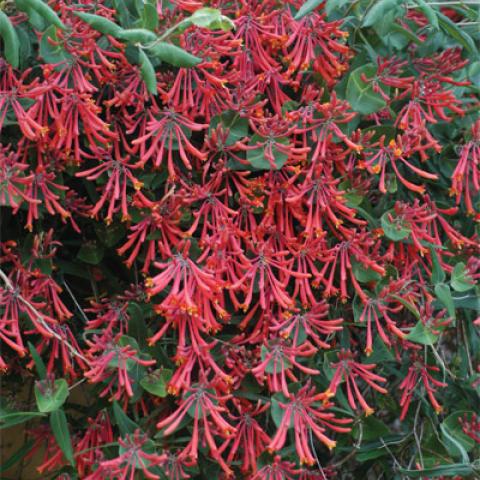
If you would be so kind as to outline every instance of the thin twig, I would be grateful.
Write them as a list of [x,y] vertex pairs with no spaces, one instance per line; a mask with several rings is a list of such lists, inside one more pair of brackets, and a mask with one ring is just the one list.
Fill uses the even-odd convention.
[[78,386],[82,384],[87,380],[86,377],[84,377],[72,385],[68,387],[69,392]]
[[85,313],[79,304],[76,298],[65,280],[63,278],[63,282],[62,282],[73,301],[78,311],[79,311],[86,322],[89,322],[89,320]]
[[419,402],[417,408],[415,415],[413,430],[413,432],[415,440],[417,447],[419,457],[420,465],[423,470],[424,467],[423,456],[421,448],[421,439],[423,435],[423,423],[422,421],[420,436],[418,435],[417,430],[417,426],[418,418],[421,407],[421,402]]
[[313,441],[312,430],[313,429],[309,428],[309,435],[310,445],[312,450],[315,457],[318,468],[322,474],[323,480],[327,480],[327,478],[321,465],[317,455],[315,447]]
[[[74,347],[64,338],[52,329],[48,323],[45,320],[42,313],[37,310],[31,303],[18,293],[17,297],[28,309],[35,316],[37,320],[48,333],[62,344],[75,356],[83,360],[86,364],[90,364],[89,363],[88,359]],[[11,281],[1,268],[0,271],[0,277],[3,281],[8,291],[15,291],[14,287]]]

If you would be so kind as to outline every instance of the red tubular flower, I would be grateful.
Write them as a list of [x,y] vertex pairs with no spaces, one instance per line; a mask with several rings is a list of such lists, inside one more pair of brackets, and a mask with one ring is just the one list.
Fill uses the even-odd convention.
[[30,438],[32,436],[33,443],[32,447],[25,457],[26,460],[31,459],[38,451],[41,455],[41,459],[35,469],[40,476],[56,470],[65,466],[67,462],[60,447],[59,446],[53,433],[48,425],[40,425],[27,432]]
[[[85,361],[77,355],[73,354],[71,348],[66,347],[69,345],[78,352],[82,351],[72,331],[69,326],[53,324],[48,328],[57,336],[49,338],[43,337],[35,347],[38,353],[48,352],[49,358],[47,364],[47,373],[53,373],[55,368],[55,364],[61,357],[61,364],[64,374],[74,378],[78,376],[76,365],[83,371],[87,368]],[[34,365],[34,361],[32,360],[29,365],[31,369]],[[24,333],[37,333],[34,330]]]
[[117,249],[118,255],[124,255],[128,250],[133,249],[125,262],[128,267],[132,266],[143,245],[146,244],[146,252],[142,272],[147,273],[153,260],[156,258],[157,252],[164,258],[173,256],[172,246],[178,244],[183,234],[178,225],[182,214],[180,210],[181,203],[177,196],[173,195],[173,188],[158,202],[150,200],[139,191],[134,195],[133,204],[137,207],[142,209],[141,213],[142,219],[137,223],[130,226],[130,232],[128,235],[126,243]]
[[[140,160],[139,165],[144,166],[149,159],[153,158],[153,163],[157,168],[161,165],[164,157],[167,156],[167,168],[171,179],[177,178],[177,170],[175,169],[173,151],[177,149],[184,166],[189,170],[193,169],[191,163],[187,155],[187,152],[202,161],[206,159],[206,154],[197,149],[190,141],[186,132],[190,131],[202,131],[209,125],[196,123],[171,109],[160,110],[156,108],[147,112],[150,120],[143,123],[139,136],[133,141],[133,145],[139,145],[140,151]],[[151,145],[146,147],[149,140]]]
[[[242,39],[245,54],[252,69],[257,69],[261,71],[265,71],[278,65],[278,62],[271,56],[266,43],[262,40],[265,39],[282,41],[282,37],[275,33],[273,25],[269,24],[266,20],[271,18],[278,14],[274,11],[264,12],[261,4],[254,5],[250,5],[245,2],[242,5],[238,13],[238,17],[235,21],[235,39]],[[246,60],[240,55],[236,57],[237,63],[243,66],[243,68],[237,68],[240,72],[240,78],[245,78],[247,72],[245,66],[241,62]]]
[[282,460],[280,455],[276,455],[273,460],[273,464],[266,465],[259,470],[252,476],[251,480],[297,480],[297,474],[301,471],[295,467],[295,463],[287,461]]
[[128,334],[128,322],[130,317],[127,311],[128,307],[128,303],[123,301],[117,300],[103,299],[99,302],[91,301],[91,307],[85,309],[85,313],[90,313],[95,315],[95,319],[87,321],[86,330],[95,330],[102,329],[105,335],[118,331],[122,334]]
[[34,178],[33,174],[28,172],[29,165],[20,161],[18,154],[11,150],[10,146],[3,147],[0,143],[0,206],[4,205],[8,205],[12,207],[14,212],[18,211],[20,206],[23,201],[30,203],[41,204],[40,200],[29,197],[25,192],[31,185]]
[[[104,333],[103,336],[93,335],[93,340],[85,340],[89,349],[86,353],[89,363],[89,370],[83,375],[92,383],[108,382],[107,386],[103,389],[99,395],[101,398],[111,393],[111,399],[120,400],[125,393],[128,398],[134,395],[132,385],[133,381],[129,373],[132,368],[142,366],[150,366],[155,364],[156,360],[143,360],[136,355],[137,351],[129,345],[121,345],[121,334],[113,338],[109,335]],[[116,393],[111,392],[116,385]]]
[[356,212],[353,208],[347,207],[343,191],[339,191],[337,187],[339,180],[333,179],[330,175],[324,174],[312,180],[306,179],[304,183],[297,189],[293,189],[292,194],[287,198],[287,202],[298,202],[300,206],[304,206],[307,210],[305,225],[305,233],[307,236],[314,235],[319,236],[325,232],[324,225],[330,231],[338,231],[347,237],[352,228],[342,226],[345,220],[358,226],[362,226],[366,225],[366,221],[355,218]]
[[339,385],[345,379],[348,401],[353,410],[357,409],[355,397],[367,416],[373,414],[374,410],[367,403],[357,384],[357,377],[366,382],[372,388],[380,393],[384,394],[388,393],[386,389],[378,385],[378,382],[382,383],[387,382],[385,378],[375,374],[371,371],[375,369],[376,364],[369,364],[365,365],[353,360],[353,353],[343,351],[338,354],[339,362],[329,365],[335,372],[325,393],[327,399],[335,395]]
[[102,445],[110,443],[114,441],[113,431],[107,411],[103,410],[98,413],[95,419],[88,417],[88,427],[76,444],[75,451],[82,452],[76,455],[77,470],[80,477],[85,478],[89,472],[91,473],[95,464],[104,459],[99,454],[99,449]]
[[322,406],[321,402],[327,398],[325,393],[315,393],[315,387],[311,387],[310,382],[307,382],[297,393],[294,397],[292,396],[287,403],[278,402],[280,408],[284,411],[282,420],[274,437],[267,448],[271,451],[277,451],[281,449],[285,443],[288,430],[292,424],[295,432],[295,446],[301,464],[313,465],[315,462],[315,457],[311,450],[312,447],[309,432],[313,433],[319,440],[331,450],[336,446],[336,442],[330,439],[325,433],[328,429],[338,432],[349,432],[350,428],[342,426],[351,423],[350,419],[337,419],[334,414],[325,410],[333,404],[327,403]]
[[387,191],[385,183],[386,171],[387,165],[391,166],[396,176],[405,187],[417,193],[425,193],[425,187],[413,183],[405,179],[399,170],[397,162],[401,163],[407,167],[413,172],[423,178],[434,180],[438,179],[438,175],[427,172],[415,166],[405,158],[409,155],[404,151],[402,143],[402,137],[398,136],[396,141],[392,139],[386,147],[385,144],[385,136],[382,136],[376,146],[380,147],[378,151],[366,151],[365,156],[370,157],[360,163],[361,168],[366,168],[371,173],[380,173],[379,189],[384,195]]
[[36,98],[49,88],[38,86],[38,80],[36,80],[29,85],[24,84],[25,80],[29,75],[32,69],[28,69],[23,72],[20,78],[16,77],[11,66],[8,66],[3,58],[0,61],[0,132],[1,132],[6,116],[9,111],[13,111],[23,135],[30,140],[36,140],[43,136],[47,133],[48,129],[35,121],[31,114],[25,111],[24,106],[25,102]]
[[467,418],[468,414],[465,413],[464,416],[458,419],[462,427],[463,432],[477,443],[480,444],[480,417],[476,413],[472,413],[470,419]]
[[130,181],[135,190],[138,190],[144,185],[133,175],[132,170],[139,169],[138,165],[129,165],[129,156],[121,158],[118,143],[119,142],[115,142],[115,153],[114,157],[110,152],[106,151],[102,153],[98,151],[98,156],[102,158],[103,162],[93,168],[80,172],[76,173],[76,177],[84,177],[88,180],[92,181],[97,179],[104,174],[108,175],[107,183],[101,187],[102,193],[98,201],[89,213],[92,217],[96,217],[104,205],[109,202],[108,212],[105,221],[109,225],[112,221],[113,215],[118,209],[116,203],[120,200],[120,208],[122,215],[122,221],[126,221],[130,219],[128,208],[127,187]]
[[294,347],[303,343],[306,338],[311,339],[319,348],[330,349],[330,344],[320,338],[320,335],[331,335],[338,331],[342,330],[343,319],[327,319],[329,310],[329,306],[325,301],[321,301],[312,305],[310,308],[303,312],[299,313],[284,312],[283,318],[279,319],[275,315],[272,319],[272,325],[269,330],[277,333],[283,338],[290,338]]
[[261,119],[257,121],[250,120],[250,126],[255,134],[256,143],[248,146],[241,144],[237,144],[238,148],[245,150],[254,150],[263,149],[263,154],[273,170],[279,169],[282,165],[276,163],[277,158],[281,154],[296,162],[302,161],[310,150],[310,147],[296,147],[294,143],[290,142],[289,138],[296,129],[296,127],[291,125],[290,122],[284,120],[276,116]]
[[[11,286],[4,287],[0,285],[0,305],[3,310],[0,320],[0,339],[7,345],[14,350],[23,358],[27,351],[24,345],[22,334],[26,332],[22,326],[21,318],[24,315],[32,322],[35,332],[46,338],[53,337],[50,327],[56,324],[56,320],[43,313],[45,307],[45,303],[34,300],[29,282],[30,279],[28,273],[19,266],[11,273],[9,279]],[[2,359],[1,364],[5,364]]]
[[306,178],[311,178],[313,174],[324,169],[324,163],[327,158],[329,152],[335,144],[333,141],[334,136],[340,139],[349,149],[358,153],[363,150],[363,146],[353,142],[340,128],[339,125],[349,123],[357,115],[350,111],[350,105],[345,101],[338,99],[335,93],[333,92],[329,102],[321,103],[321,92],[314,92],[309,100],[309,106],[302,108],[298,111],[298,115],[293,114],[294,118],[297,117],[302,122],[295,132],[302,135],[302,144],[307,147],[309,136],[315,145],[312,149],[312,154],[309,160],[311,166]]
[[252,374],[256,377],[259,383],[263,384],[265,378],[270,391],[277,392],[282,392],[286,397],[290,396],[288,389],[287,377],[293,382],[299,381],[292,371],[292,367],[295,367],[303,373],[309,375],[320,374],[318,370],[307,367],[298,362],[297,358],[305,358],[313,356],[317,350],[313,345],[306,341],[302,345],[293,347],[282,341],[272,341],[262,347],[261,354],[262,358],[258,365],[251,369]]
[[207,300],[214,302],[222,286],[207,269],[203,269],[197,266],[195,262],[186,256],[190,247],[190,243],[186,242],[182,253],[174,255],[169,262],[153,262],[157,268],[163,269],[163,272],[152,278],[147,279],[148,295],[152,296],[162,292],[173,280],[173,284],[167,296],[162,302],[162,307],[173,306],[178,307],[183,311],[193,314],[201,312],[201,302],[197,301],[200,294]]
[[314,70],[320,74],[330,86],[347,68],[347,61],[351,53],[348,46],[338,40],[344,39],[349,35],[340,29],[342,21],[326,22],[324,13],[311,12],[299,21],[292,21],[290,26],[292,31],[285,45],[287,49],[291,49],[289,56],[291,60],[291,68],[306,70],[312,61]]
[[177,369],[168,383],[167,392],[176,396],[191,389],[193,373],[197,371],[199,375],[206,378],[211,371],[215,374],[215,378],[218,383],[222,382],[226,389],[228,390],[233,381],[232,377],[223,371],[216,362],[211,352],[216,342],[207,343],[203,341],[203,345],[199,348],[196,346],[178,346],[176,354],[173,358],[178,368]]
[[179,407],[170,415],[157,423],[157,429],[163,429],[163,435],[168,436],[178,429],[181,422],[189,411],[193,418],[193,426],[192,437],[189,443],[183,450],[181,455],[191,459],[195,464],[198,457],[198,449],[200,440],[200,423],[203,427],[203,434],[206,442],[210,449],[210,454],[219,464],[227,474],[233,473],[221,456],[221,452],[217,446],[214,439],[214,434],[226,439],[236,432],[236,428],[230,425],[222,416],[227,409],[221,405],[231,398],[231,395],[226,395],[220,396],[210,389],[210,385],[203,383],[195,387],[191,387],[181,401]]
[[269,404],[262,405],[259,401],[256,406],[245,400],[241,399],[235,402],[236,407],[239,412],[238,416],[231,414],[230,416],[235,423],[237,430],[236,436],[228,438],[221,447],[221,452],[225,451],[229,446],[229,452],[227,458],[227,463],[230,463],[241,456],[241,469],[243,473],[250,472],[255,473],[257,469],[257,459],[270,441],[269,437],[262,428],[260,424],[254,417],[258,416],[265,412],[269,408]]
[[[368,357],[373,351],[373,346],[372,324],[374,323],[378,333],[381,339],[386,345],[391,346],[391,342],[382,325],[381,321],[382,317],[386,324],[387,331],[402,339],[406,337],[406,333],[399,329],[395,321],[390,317],[391,313],[397,313],[403,309],[403,305],[396,300],[389,298],[389,294],[382,291],[378,299],[368,298],[364,304],[362,311],[358,320],[361,323],[366,322],[367,331],[366,336],[366,341],[365,352]],[[392,302],[397,305],[391,305]]]
[[167,458],[163,466],[164,473],[169,480],[181,480],[191,478],[191,477],[185,470],[186,468],[194,465],[196,463],[187,459],[181,452],[179,453],[171,452],[167,451],[166,454]]
[[111,131],[108,124],[101,119],[99,115],[101,108],[97,106],[91,96],[85,93],[68,93],[62,99],[59,115],[56,119],[56,130],[52,140],[53,147],[58,150],[64,150],[67,156],[72,154],[73,158],[76,163],[81,163],[83,159],[87,157],[87,153],[80,147],[80,133],[79,124],[82,123],[84,127],[82,132],[85,136],[91,149],[96,151],[99,145],[105,146],[116,137],[116,133]]
[[[303,244],[296,245],[292,244],[291,248],[294,256],[294,264],[297,272],[303,274],[310,274],[315,278],[319,278],[321,274],[316,264],[323,260],[323,253],[327,247],[323,234],[320,238],[315,238],[307,237]],[[315,305],[317,302],[317,295],[312,290],[318,286],[314,280],[312,283],[310,278],[300,278],[294,277],[294,289],[292,297],[298,299],[304,309],[307,309],[309,305]]]
[[[349,296],[347,290],[347,282],[349,278],[355,291],[363,301],[367,301],[367,296],[360,286],[353,271],[351,259],[354,259],[360,263],[366,268],[369,268],[381,275],[385,275],[385,269],[367,253],[367,249],[375,243],[373,239],[365,232],[356,232],[347,240],[336,244],[325,252],[324,265],[321,272],[320,277],[315,279],[316,284],[321,282],[325,287],[324,296],[328,297],[340,291],[340,298],[342,302],[346,302]],[[340,288],[334,287],[335,275],[339,266],[340,268]]]
[[221,201],[219,197],[223,197],[226,192],[225,188],[217,192],[212,189],[213,185],[207,183],[207,185],[192,189],[191,195],[186,202],[188,204],[200,203],[200,207],[196,210],[192,212],[194,220],[191,226],[185,234],[185,236],[192,236],[198,228],[199,223],[203,224],[202,230],[200,234],[201,243],[207,238],[209,234],[212,235],[219,231],[227,225],[230,219],[234,218],[239,213],[227,206],[226,202]]
[[[267,296],[272,295],[281,307],[288,309],[295,304],[286,291],[286,287],[289,281],[290,276],[297,278],[310,278],[311,274],[307,273],[299,273],[291,270],[291,261],[286,258],[290,253],[287,251],[275,251],[263,244],[256,246],[254,251],[257,256],[251,260],[250,266],[244,275],[234,284],[229,287],[232,289],[237,289],[242,288],[247,293],[243,303],[244,312],[246,311],[252,302],[253,290],[257,276],[260,299],[260,304],[262,309],[266,309],[267,301]],[[275,275],[274,268],[280,272],[278,276]]]
[[452,175],[452,180],[450,192],[455,198],[457,206],[463,197],[468,214],[475,215],[475,208],[472,201],[472,191],[476,196],[480,191],[480,120],[478,120],[471,126],[472,139],[462,147],[459,160]]
[[[59,192],[68,190],[68,187],[55,182],[56,176],[53,171],[49,171],[44,165],[38,163],[33,178],[26,191],[27,196],[35,201],[29,202],[26,228],[31,232],[33,228],[33,222],[39,219],[39,204],[44,205],[47,212],[51,215],[60,214],[63,220],[68,218],[72,215],[61,205]],[[43,201],[39,202],[39,197],[43,197]]]
[[235,84],[238,80],[238,71],[227,68],[223,59],[226,54],[234,60],[238,51],[241,41],[232,38],[228,32],[218,31],[208,31],[201,29],[195,28],[189,30],[183,37],[182,47],[205,60],[194,68],[181,68],[175,76],[172,87],[163,96],[165,103],[172,105],[177,111],[188,112],[191,117],[202,116],[207,123],[212,117],[228,109],[231,104],[231,90],[225,84]]
[[434,395],[436,392],[436,387],[447,387],[446,383],[438,381],[432,376],[430,372],[436,372],[441,371],[439,367],[433,365],[429,365],[423,362],[414,355],[412,358],[413,364],[409,368],[406,376],[398,388],[403,391],[400,401],[400,407],[402,407],[400,418],[402,421],[406,416],[413,396],[420,380],[434,409],[437,414],[442,411],[442,406],[439,404]]
[[155,452],[151,453],[151,447],[149,437],[137,430],[132,435],[126,435],[125,438],[118,438],[122,453],[117,457],[111,460],[104,460],[100,462],[98,470],[86,477],[86,480],[99,480],[111,476],[124,479],[128,478],[133,479],[135,475],[136,470],[141,470],[144,479],[155,480],[162,478],[149,470],[155,466],[164,464],[166,460],[166,454],[159,455]]

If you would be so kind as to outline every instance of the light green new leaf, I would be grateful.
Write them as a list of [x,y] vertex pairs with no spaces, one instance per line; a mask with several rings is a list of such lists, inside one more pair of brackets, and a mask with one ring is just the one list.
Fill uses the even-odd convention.
[[220,10],[212,8],[206,7],[195,11],[187,20],[187,22],[199,27],[207,28],[211,30],[219,30],[228,31],[234,29],[235,25],[233,21],[229,18],[221,14]]
[[362,114],[367,115],[378,111],[386,107],[386,102],[379,93],[376,93],[373,88],[373,82],[364,82],[362,79],[362,73],[367,78],[374,78],[377,70],[375,65],[371,64],[366,64],[354,70],[350,75],[348,79],[346,91],[346,99],[350,104],[353,110]]
[[455,319],[455,307],[450,288],[448,285],[441,283],[434,286],[435,295],[438,299],[447,309],[449,316]]
[[323,2],[323,0],[307,0],[300,8],[294,17],[295,20],[299,20],[309,14]]
[[34,389],[38,410],[43,413],[52,412],[59,409],[65,402],[69,394],[68,389],[68,385],[65,379],[56,379],[53,384],[53,389],[49,380],[38,382],[36,382]]
[[464,292],[472,289],[475,285],[475,281],[469,276],[464,263],[462,262],[456,264],[453,271],[451,275],[451,285],[454,290],[458,292]]
[[364,18],[362,24],[363,27],[368,27],[384,21],[385,16],[391,11],[395,9],[400,3],[398,0],[380,0],[373,2],[372,7],[369,9]]

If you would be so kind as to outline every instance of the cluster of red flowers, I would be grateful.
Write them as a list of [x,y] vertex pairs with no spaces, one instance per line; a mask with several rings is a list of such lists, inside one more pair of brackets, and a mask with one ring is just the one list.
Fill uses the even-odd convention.
[[[75,465],[81,479],[134,478],[135,470],[145,478],[187,479],[203,455],[218,465],[226,478],[242,474],[254,479],[324,479],[332,473],[322,467],[316,450],[331,449],[364,413],[368,417],[387,392],[398,398],[397,416],[403,420],[423,396],[439,414],[446,369],[436,349],[426,350],[453,323],[456,305],[445,279],[450,274],[468,292],[480,276],[479,245],[477,233],[456,221],[462,213],[480,219],[480,120],[475,121],[455,155],[450,179],[436,165],[445,140],[437,127],[465,114],[464,90],[472,83],[462,75],[468,62],[456,46],[424,56],[413,43],[408,58],[379,56],[372,75],[365,73],[358,77],[385,106],[362,117],[342,95],[341,82],[354,56],[341,20],[328,21],[322,5],[296,21],[291,9],[270,1],[214,2],[213,6],[232,19],[236,27],[229,31],[190,26],[177,37],[182,47],[203,60],[193,68],[173,68],[165,64],[156,67],[156,96],[147,89],[141,66],[132,63],[126,44],[86,23],[77,13],[86,11],[116,22],[117,11],[107,2],[96,2],[63,0],[51,3],[66,28],[36,32],[44,62],[20,71],[0,61],[0,203],[32,234],[25,245],[10,237],[0,243],[0,312],[1,370],[17,370],[30,342],[46,363],[47,374],[95,385],[98,397],[113,400],[139,424],[127,433],[120,426],[119,454],[111,456],[107,447],[116,440],[107,404],[100,403],[87,424],[73,431]],[[129,288],[109,290],[103,266],[88,268],[100,290],[85,294],[70,290],[69,269],[56,262],[70,238],[91,239],[93,225],[105,222],[104,232],[120,229],[115,252],[132,274]],[[179,1],[154,9],[162,25],[174,25],[202,6],[198,1]],[[49,454],[38,470],[44,473],[67,463],[50,432],[41,431]],[[379,374],[380,352],[385,352],[405,368]],[[466,434],[478,442],[477,419],[462,423]],[[27,15],[18,11],[10,18],[16,26],[26,25]],[[280,452],[289,441],[299,463]],[[421,28],[425,19],[417,12],[408,17]],[[154,383],[165,386],[163,394],[150,391]],[[88,264],[98,264],[92,247],[93,259],[79,254]]]

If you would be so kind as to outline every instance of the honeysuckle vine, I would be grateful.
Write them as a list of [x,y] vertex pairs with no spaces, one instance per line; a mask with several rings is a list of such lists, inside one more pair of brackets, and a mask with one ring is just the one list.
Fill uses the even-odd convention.
[[[235,1],[133,0],[70,1],[21,0],[0,2],[0,368],[1,374],[0,431],[22,428],[27,442],[1,460],[0,474],[20,478],[99,479],[197,479],[304,480],[339,478],[477,478],[479,471],[480,423],[476,411],[480,389],[480,240],[480,115],[479,6],[473,2],[414,0]],[[22,397],[24,384],[32,393]]]

